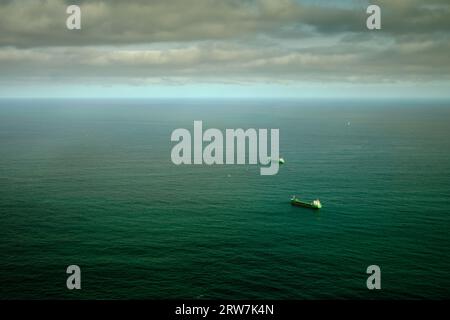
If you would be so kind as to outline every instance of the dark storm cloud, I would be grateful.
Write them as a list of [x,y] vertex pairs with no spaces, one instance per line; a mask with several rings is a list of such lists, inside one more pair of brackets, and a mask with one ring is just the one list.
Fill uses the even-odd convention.
[[36,1],[25,0],[0,4],[0,27],[3,31],[0,36],[0,45],[11,45],[21,47],[48,46],[133,44],[167,41],[183,42],[197,40],[207,40],[228,39],[258,33],[270,33],[294,21],[300,21],[301,6],[290,0],[225,1],[221,0],[189,0],[119,1],[82,1],[83,27],[80,32],[70,32],[65,29],[65,9],[67,4],[60,0]]
[[[368,31],[365,26],[367,1],[342,1],[250,0],[205,0],[103,1],[24,0],[20,1],[1,1],[0,9],[0,81],[34,81],[39,78],[48,81],[95,81],[99,78],[125,82],[168,81],[210,81],[251,82],[284,81],[398,82],[449,81],[450,2],[442,0],[421,1],[417,0],[373,1],[382,7],[382,31]],[[75,3],[80,4],[82,11],[82,31],[70,31],[65,28],[66,6]]]
[[[233,0],[199,0],[107,1],[94,0],[90,1],[34,0],[22,0],[20,1],[3,1],[0,5],[0,45],[5,46],[9,45],[17,47],[122,44],[173,41],[181,42],[199,40],[231,39],[258,34],[275,35],[284,31],[288,28],[307,27],[320,33],[355,32],[365,32],[365,1],[353,1],[353,6],[336,6],[329,2],[302,2],[291,0],[255,0],[251,1]],[[403,0],[391,1],[379,0],[374,2],[382,6],[384,32],[391,34],[400,33],[413,33],[450,32],[450,2],[442,0],[423,1],[415,0]],[[79,32],[70,32],[65,29],[65,8],[72,3],[80,3],[83,15],[83,29]]]

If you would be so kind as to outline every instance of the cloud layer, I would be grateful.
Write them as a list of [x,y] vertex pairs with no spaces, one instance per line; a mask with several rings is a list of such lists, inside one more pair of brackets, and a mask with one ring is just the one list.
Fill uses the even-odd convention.
[[[417,0],[375,1],[382,9],[382,31],[368,31],[365,26],[367,1],[345,0],[337,5],[335,1],[257,0],[166,0],[144,1],[94,0],[90,1],[36,0],[4,1],[0,4],[0,82],[4,85],[10,83],[27,84],[38,81],[50,84],[63,82],[83,84],[100,82],[129,84],[168,83],[290,83],[300,82],[323,83],[411,83],[415,85],[425,83],[450,83],[450,3],[446,0],[421,1]],[[70,31],[65,28],[66,6],[77,2],[82,7],[82,31]]]

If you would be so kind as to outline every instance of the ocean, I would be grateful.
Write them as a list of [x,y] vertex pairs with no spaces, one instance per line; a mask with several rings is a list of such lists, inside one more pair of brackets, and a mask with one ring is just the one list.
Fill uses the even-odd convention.
[[[0,101],[0,299],[417,299],[450,299],[450,102],[440,101],[374,100],[123,100],[4,100]],[[171,132],[178,128],[193,129],[193,120],[202,120],[205,128],[278,128],[280,132],[280,153],[286,162],[275,176],[261,176],[256,165],[174,165],[171,161]],[[80,266],[82,290],[66,289],[66,267],[73,264]],[[290,206],[289,198],[294,194],[309,201],[319,197],[324,207],[318,211]],[[377,264],[381,270],[381,290],[368,290],[366,268]]]

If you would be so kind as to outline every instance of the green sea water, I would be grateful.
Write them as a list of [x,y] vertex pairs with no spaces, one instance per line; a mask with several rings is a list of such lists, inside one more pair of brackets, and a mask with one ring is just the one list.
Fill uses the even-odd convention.
[[[133,100],[1,100],[0,105],[0,299],[165,299],[169,298],[294,299],[437,299],[450,298],[450,137],[450,103],[427,101],[319,101]],[[202,120],[205,128],[280,128],[280,152],[287,162],[275,176],[260,176],[258,166],[175,166],[170,159],[172,130],[179,128],[193,129],[193,120]],[[82,290],[66,290],[66,267],[72,264],[80,265],[82,272]],[[324,207],[318,212],[290,206],[289,199],[293,193],[307,200],[320,198]],[[371,291],[366,288],[366,267],[380,265],[382,290]]]

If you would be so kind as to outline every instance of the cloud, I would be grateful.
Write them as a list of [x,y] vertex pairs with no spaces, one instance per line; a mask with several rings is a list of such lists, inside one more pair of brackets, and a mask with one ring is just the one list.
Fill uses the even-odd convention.
[[[450,3],[446,0],[424,0],[372,1],[382,7],[382,31],[368,31],[365,26],[367,1],[361,0],[334,1],[266,0],[161,0],[144,1],[94,0],[89,1],[35,0],[9,1],[0,2],[0,83],[30,83],[38,80],[47,83],[121,82],[126,83],[192,83],[201,82],[224,83],[316,82],[365,83],[415,83],[448,82],[450,71]],[[77,2],[82,7],[82,31],[70,31],[65,28],[66,6]]]
[[421,81],[433,81],[439,73],[439,79],[449,79],[450,71],[447,53],[450,48],[449,44],[431,41],[391,43],[388,39],[378,42],[378,46],[369,40],[350,47],[344,42],[333,46],[333,50],[326,46],[320,46],[294,50],[289,48],[273,47],[264,48],[239,44],[203,42],[177,48],[170,48],[161,49],[156,46],[144,48],[123,47],[119,48],[107,47],[65,47],[30,49],[10,48],[0,49],[0,66],[2,70],[1,79],[46,77],[50,81],[57,81],[75,79],[87,79],[130,78],[143,80],[154,79],[182,78],[186,79],[219,82],[227,81],[256,82],[266,79],[278,79],[288,81],[333,81],[350,82],[359,81],[373,82]]
[[301,6],[290,0],[259,0],[255,1],[223,0],[189,0],[117,1],[80,1],[83,25],[81,32],[70,32],[65,28],[66,10],[67,3],[61,0],[38,1],[24,0],[22,1],[8,1],[0,4],[0,26],[3,31],[0,36],[0,45],[25,47],[32,46],[50,46],[120,44],[129,44],[171,41],[191,41],[196,40],[227,39],[250,34],[269,32],[283,26],[287,23],[298,20]]
[[[250,37],[260,34],[271,36],[280,36],[287,33],[294,38],[295,31],[307,30],[321,33],[352,32],[365,32],[365,1],[353,1],[353,6],[337,6],[327,1],[303,2],[292,0],[178,0],[126,1],[104,0],[78,1],[82,9],[82,31],[72,32],[65,28],[66,6],[74,1],[50,0],[23,0],[21,1],[3,1],[0,5],[0,46],[13,46],[24,47],[47,46],[110,45],[167,42],[178,42],[232,39]],[[416,0],[384,1],[374,1],[382,7],[384,32],[392,34],[400,32],[405,33],[450,32],[450,3],[442,0],[422,1]]]

